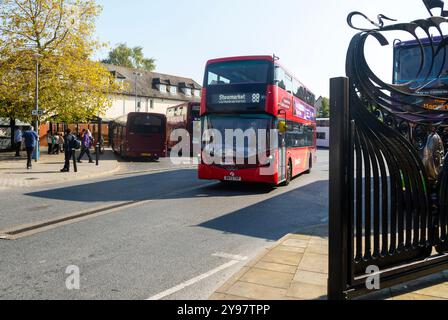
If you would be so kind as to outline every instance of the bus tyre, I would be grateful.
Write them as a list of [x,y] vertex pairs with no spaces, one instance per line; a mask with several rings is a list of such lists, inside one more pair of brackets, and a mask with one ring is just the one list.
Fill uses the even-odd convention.
[[310,174],[313,166],[312,156],[310,156],[309,163],[309,168],[308,170],[303,173],[305,174]]
[[124,153],[123,148],[124,147],[120,146],[120,156],[122,160],[127,161],[127,158]]
[[286,170],[286,179],[284,183],[283,182],[283,186],[289,186],[290,183],[292,179],[292,163],[290,159],[288,162],[288,164]]

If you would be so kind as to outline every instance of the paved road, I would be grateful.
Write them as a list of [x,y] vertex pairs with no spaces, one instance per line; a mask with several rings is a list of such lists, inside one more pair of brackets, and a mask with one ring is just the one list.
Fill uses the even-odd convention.
[[[275,189],[245,185],[225,185],[196,180],[196,170],[186,169],[157,173],[142,172],[152,168],[150,163],[127,164],[126,168],[130,173],[122,172],[107,179],[40,189],[5,192],[0,211],[0,229],[10,228],[16,225],[48,219],[82,210],[129,201],[144,201],[134,206],[123,208],[105,215],[58,227],[38,234],[12,241],[0,241],[0,299],[145,299],[155,296],[166,299],[205,299],[245,263],[237,261],[242,257],[252,257],[265,247],[301,226],[321,224],[327,219],[328,167],[328,151],[320,151],[318,164],[312,174],[299,177],[288,187]],[[79,266],[81,274],[81,289],[72,291],[66,289],[66,268],[71,265]]]

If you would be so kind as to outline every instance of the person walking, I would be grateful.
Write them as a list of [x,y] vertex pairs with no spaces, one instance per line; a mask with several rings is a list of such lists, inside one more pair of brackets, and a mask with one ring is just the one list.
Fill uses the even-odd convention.
[[91,156],[90,149],[92,145],[93,141],[93,138],[89,130],[82,130],[81,140],[82,144],[81,148],[81,152],[78,158],[78,162],[81,163],[83,162],[81,161],[85,154],[86,155],[87,155],[89,159],[89,163],[94,163]]
[[70,161],[73,155],[73,150],[75,146],[76,137],[72,133],[71,129],[67,129],[66,131],[66,135],[64,137],[64,147],[65,161],[64,168],[60,170],[62,171],[60,172],[70,172]]
[[25,145],[27,154],[27,168],[28,170],[32,169],[32,156],[36,148],[38,140],[38,136],[33,127],[29,127],[27,131],[23,134],[23,137],[25,141]]
[[47,130],[47,134],[46,138],[48,146],[48,154],[51,155],[53,151],[54,146],[53,145],[54,141],[53,143],[53,134],[52,136],[50,129],[48,132]]
[[16,127],[14,133],[14,147],[16,152],[15,157],[19,157],[21,156],[20,154],[22,145],[23,135],[22,130],[19,128],[21,127]]
[[62,132],[58,134],[58,141],[57,143],[59,147],[58,155],[60,151],[61,152],[64,152],[64,135]]
[[60,152],[62,152],[63,145],[63,141],[62,134],[60,133],[55,133],[57,134],[53,136],[54,145],[53,143],[53,154],[58,155],[59,155]]

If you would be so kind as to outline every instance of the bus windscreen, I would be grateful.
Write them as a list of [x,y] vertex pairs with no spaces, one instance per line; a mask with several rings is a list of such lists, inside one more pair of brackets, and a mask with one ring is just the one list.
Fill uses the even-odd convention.
[[272,62],[265,60],[244,60],[240,61],[236,61],[222,62],[209,65],[206,73],[205,86],[227,85],[238,84],[266,84],[270,82],[270,78],[272,67]]
[[142,116],[133,117],[130,121],[129,127],[130,133],[137,134],[159,134],[163,133],[163,122],[162,118],[150,115]]
[[[424,46],[425,56],[425,60],[422,72],[418,75],[418,70],[421,63],[421,51],[419,46],[412,46],[400,48],[398,49],[396,57],[396,63],[395,82],[399,84],[403,83],[412,82],[419,83],[424,82],[428,74],[431,76],[425,81],[430,81],[438,77],[441,68],[444,61],[443,56],[445,53],[443,49],[437,56],[433,67],[431,66],[432,62],[432,51],[429,45]],[[448,60],[448,49],[444,70],[441,77],[447,80]]]

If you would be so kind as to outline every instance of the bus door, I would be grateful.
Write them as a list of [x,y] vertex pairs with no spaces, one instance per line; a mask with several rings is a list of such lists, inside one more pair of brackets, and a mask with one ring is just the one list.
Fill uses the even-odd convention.
[[287,160],[286,138],[286,122],[284,121],[280,121],[279,124],[279,149],[278,147],[279,153],[278,166],[279,182],[285,181],[287,173],[286,174],[287,168],[286,164]]

